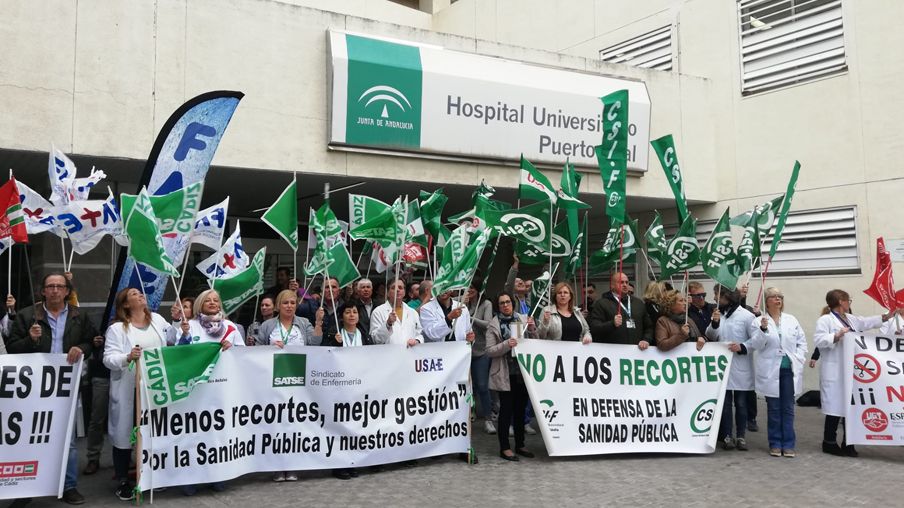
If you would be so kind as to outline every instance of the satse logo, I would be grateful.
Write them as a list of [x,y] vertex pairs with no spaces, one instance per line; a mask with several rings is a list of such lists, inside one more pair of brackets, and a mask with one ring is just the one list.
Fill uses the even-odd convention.
[[273,387],[300,386],[305,386],[306,376],[306,354],[277,354],[273,356]]

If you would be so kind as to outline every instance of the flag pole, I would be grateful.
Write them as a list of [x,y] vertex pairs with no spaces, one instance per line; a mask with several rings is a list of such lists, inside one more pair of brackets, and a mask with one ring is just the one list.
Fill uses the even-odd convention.
[[[558,207],[550,201],[552,208],[550,215],[549,236],[549,262],[550,270],[552,270],[553,250],[553,233],[554,225],[558,217]],[[552,286],[551,282],[547,289],[550,292],[547,297],[551,303],[553,298],[551,294]],[[553,273],[551,271],[550,276],[550,282],[552,279]]]
[[[65,236],[60,236],[61,248],[62,255],[63,271],[67,271],[66,268],[66,263],[65,240]],[[69,236],[65,232],[65,230],[62,231],[63,235]]]
[[[688,293],[687,289],[689,278],[689,270],[685,270],[685,279],[684,290],[685,298],[687,298],[687,293]],[[689,302],[686,301],[685,318],[685,323],[687,323],[687,321],[689,310]]]
[[[338,334],[341,329],[339,325],[336,305],[336,301],[337,294],[331,294],[331,302],[333,310],[334,317],[336,325],[336,330]],[[328,268],[328,266],[324,267],[325,277],[323,286],[326,288],[330,287],[330,278]],[[324,299],[322,294],[321,301],[321,309],[324,305]],[[337,287],[338,285],[338,279],[337,281]],[[337,288],[337,290],[342,288]],[[315,320],[316,323],[316,317]]]
[[[623,254],[624,232],[624,223],[620,227],[619,254],[618,266],[617,270],[619,274],[623,274]],[[619,303],[616,307],[618,317],[621,315],[621,308],[622,306],[621,301],[622,295],[621,290],[621,286],[620,281],[617,286],[617,292]],[[628,319],[632,318],[628,315]]]
[[[471,325],[473,328],[473,323],[476,316],[476,312],[478,309],[486,288],[489,274],[492,269],[497,254],[498,248],[502,235],[497,235],[497,239],[492,250],[490,259],[485,275],[481,284],[481,288],[477,298],[477,304],[474,315],[471,316]],[[472,280],[473,282],[473,275]]]
[[656,275],[654,269],[648,256],[644,249],[638,249],[642,254],[646,262],[647,266],[649,269],[650,275],[652,275],[654,281],[658,281],[657,280],[655,276]]
[[[402,261],[402,256],[404,248],[405,238],[407,236],[407,232],[402,235],[401,242],[397,249],[397,255],[395,271],[395,280],[398,281],[399,277],[400,266]],[[408,208],[408,197],[406,194],[404,202],[405,206],[405,211],[403,215],[407,222]],[[393,291],[394,295],[393,310],[398,307],[398,299],[397,292]],[[407,229],[407,224],[403,226]]]
[[[297,241],[296,245],[293,251],[293,264],[292,277],[297,278]],[[297,171],[293,171],[293,185],[295,186],[296,198],[297,199]],[[297,220],[298,222],[297,211],[295,217],[294,217],[296,225],[296,241],[297,239]],[[297,208],[297,201],[296,200],[296,208]]]
[[[560,263],[557,262],[555,267],[551,268],[550,275],[547,283],[547,287],[544,291],[544,293],[548,293],[549,289],[552,285],[552,278]],[[530,312],[529,317],[533,316],[539,306],[539,303],[543,300],[541,298],[536,302],[535,302],[533,307]]]
[[70,272],[75,252],[74,247],[73,247],[70,252],[69,258],[68,265],[65,270],[66,272]]

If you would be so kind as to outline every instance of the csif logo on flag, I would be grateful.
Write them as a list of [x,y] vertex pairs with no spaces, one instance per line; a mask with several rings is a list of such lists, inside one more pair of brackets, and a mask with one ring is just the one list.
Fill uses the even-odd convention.
[[298,354],[285,353],[273,355],[273,364],[272,387],[305,386],[306,380],[306,354]]
[[554,409],[554,405],[553,400],[545,399],[540,401],[541,405],[543,406],[542,411],[543,415],[547,422],[547,423],[552,424],[557,417],[559,412],[558,410]]
[[420,148],[423,77],[419,47],[345,34],[348,57],[348,76],[346,114],[346,142],[350,144],[410,148]]

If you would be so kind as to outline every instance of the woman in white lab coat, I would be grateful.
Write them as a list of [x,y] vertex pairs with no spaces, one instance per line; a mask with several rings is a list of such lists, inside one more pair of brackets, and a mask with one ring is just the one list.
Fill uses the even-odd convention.
[[161,316],[149,311],[145,297],[139,289],[127,288],[118,292],[115,298],[115,320],[106,331],[103,363],[111,371],[108,422],[108,428],[113,448],[113,454],[115,478],[120,483],[115,493],[121,500],[129,500],[133,498],[132,486],[129,481],[128,472],[131,456],[131,432],[135,423],[135,374],[129,365],[139,360],[143,349],[162,347],[167,345],[167,334],[170,324]]
[[386,302],[373,310],[370,321],[370,336],[374,344],[400,344],[411,347],[424,342],[420,321],[417,311],[409,307],[404,303],[405,285],[403,281],[398,279],[391,282],[386,291]]
[[827,307],[823,308],[823,315],[817,320],[814,335],[814,344],[820,351],[820,391],[822,412],[826,415],[824,427],[824,436],[822,446],[823,452],[835,455],[844,455],[856,457],[857,453],[853,445],[846,445],[843,439],[841,447],[837,443],[837,430],[841,419],[845,414],[846,401],[844,399],[844,341],[854,341],[857,333],[878,328],[894,314],[890,313],[881,316],[863,317],[852,315],[850,309],[852,300],[849,294],[843,290],[833,289],[826,294]]
[[[749,341],[750,325],[754,318],[753,314],[740,305],[740,293],[735,289],[730,289],[723,286],[719,291],[720,295],[717,309],[713,311],[711,323],[704,333],[708,340],[732,344],[728,347],[735,355],[732,361],[718,434],[724,450],[736,448],[744,452],[748,449],[746,441],[748,392],[753,391],[755,387],[753,367],[753,351],[748,351],[746,343]],[[733,422],[736,432],[736,439],[732,438]]]
[[802,376],[808,350],[806,337],[797,319],[793,316],[783,312],[783,295],[779,289],[772,287],[765,289],[765,312],[761,318],[752,320],[750,327],[751,339],[748,344],[758,352],[755,367],[756,377],[755,382],[757,391],[765,397],[768,411],[767,432],[771,456],[795,457],[796,437],[794,429],[794,406],[796,398],[802,393],[803,381]]

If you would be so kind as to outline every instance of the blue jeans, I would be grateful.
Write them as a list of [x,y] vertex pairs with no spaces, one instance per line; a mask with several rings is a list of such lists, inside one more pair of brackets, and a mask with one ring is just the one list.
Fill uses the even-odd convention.
[[77,434],[75,424],[73,424],[72,434],[70,443],[64,483],[64,491],[77,488],[78,464],[78,452],[76,446],[76,440]]
[[779,397],[766,397],[768,416],[768,439],[770,448],[774,448],[786,450],[793,450],[796,445],[796,438],[794,428],[794,388],[793,373],[791,368],[781,368],[779,378]]
[[[721,440],[725,438],[734,436],[738,438],[743,438],[746,436],[748,391],[736,390],[726,390],[718,434],[718,439]],[[732,426],[733,422],[735,426],[736,434],[732,433]],[[734,415],[732,415],[734,406]]]
[[473,390],[477,400],[477,406],[476,413],[479,418],[489,418],[492,406],[490,394],[488,385],[491,360],[489,356],[485,354],[481,356],[471,358],[471,369],[473,386]]

